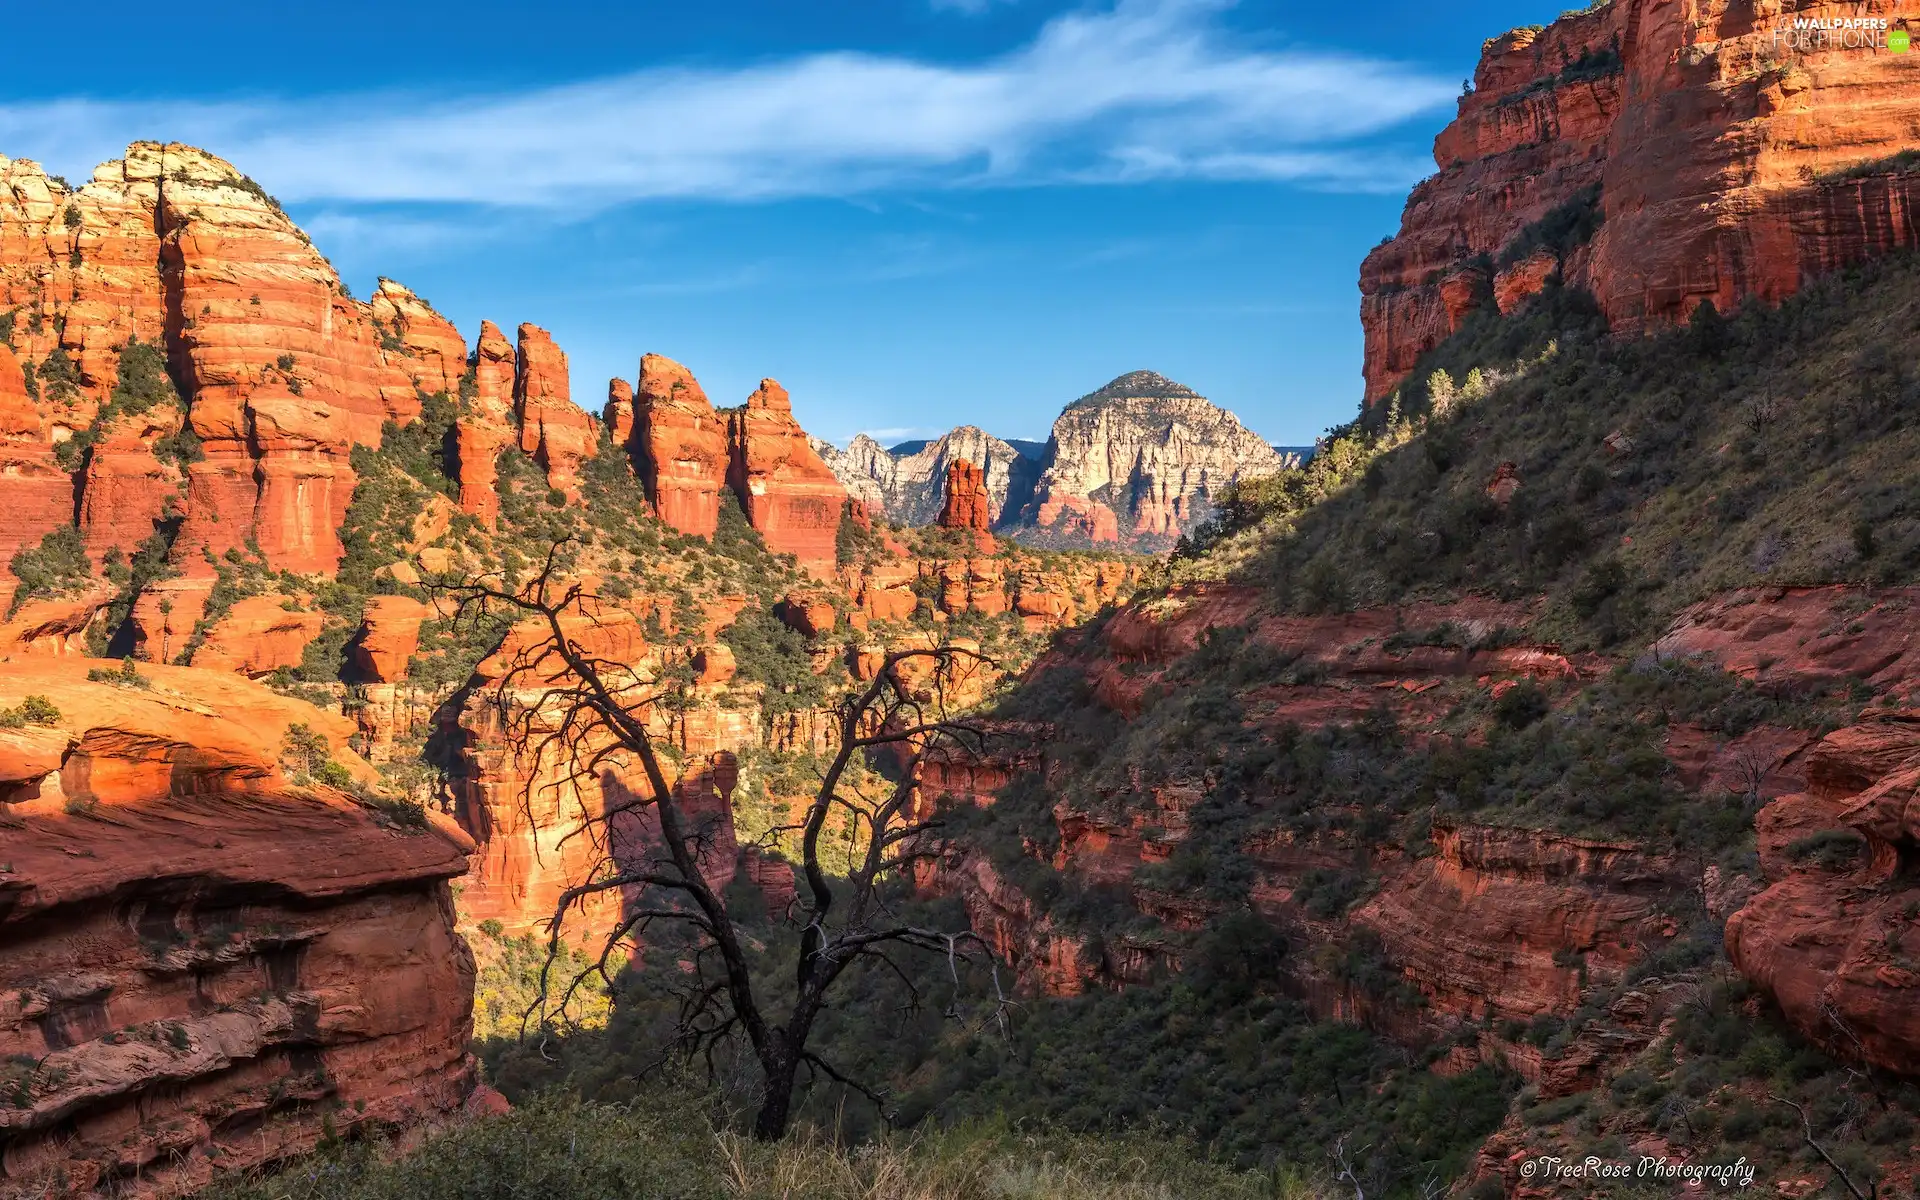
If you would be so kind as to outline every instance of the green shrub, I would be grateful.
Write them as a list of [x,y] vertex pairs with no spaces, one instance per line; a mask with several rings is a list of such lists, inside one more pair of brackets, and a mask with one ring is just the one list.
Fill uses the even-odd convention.
[[102,683],[139,690],[147,690],[151,688],[151,682],[148,677],[139,672],[132,657],[121,659],[121,665],[117,668],[90,668],[87,675],[88,681]]
[[1548,714],[1550,703],[1544,690],[1530,679],[1517,682],[1501,694],[1494,704],[1494,714],[1501,723],[1511,729],[1524,729]]
[[280,751],[280,763],[297,782],[309,781],[326,765],[331,765],[332,746],[325,735],[303,722],[291,723],[283,736]]
[[77,525],[64,525],[44,535],[36,547],[24,548],[16,552],[10,561],[11,571],[19,582],[6,614],[8,619],[30,600],[54,597],[83,589],[91,579],[92,564],[86,553],[82,537]]
[[1828,829],[1793,841],[1786,849],[1791,858],[1822,870],[1835,872],[1850,870],[1857,866],[1867,849],[1865,839],[1854,829]]
[[[168,373],[163,346],[131,339],[120,349],[115,386],[86,429],[56,446],[56,454],[62,466],[70,472],[84,468],[89,454],[113,422],[124,415],[140,415],[161,404],[173,404],[181,410],[181,430],[155,443],[154,454],[183,467],[201,457],[198,439],[186,422],[185,406]],[[52,358],[40,368],[43,379]]]
[[[1592,240],[1604,217],[1600,201],[1600,185],[1596,183],[1575,193],[1539,219],[1524,227],[1499,254],[1498,265],[1504,267],[1517,263],[1540,249],[1547,249],[1562,258],[1573,249]],[[1604,50],[1591,59],[1585,57],[1566,68],[1570,72],[1578,70],[1593,71],[1603,74],[1620,69],[1620,56],[1616,49],[1609,57]]]
[[1828,184],[1883,175],[1902,175],[1920,173],[1920,149],[1905,149],[1883,158],[1864,161],[1833,170],[1815,174],[1816,183]]
[[56,725],[61,716],[57,707],[45,695],[31,694],[24,698],[20,704],[7,708],[0,708],[0,728],[23,728],[30,725]]

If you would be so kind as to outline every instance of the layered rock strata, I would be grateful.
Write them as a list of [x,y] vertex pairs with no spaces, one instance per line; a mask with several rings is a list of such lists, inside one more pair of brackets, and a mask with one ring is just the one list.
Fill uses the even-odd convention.
[[467,1051],[474,963],[456,932],[448,880],[466,869],[458,832],[398,828],[339,791],[290,785],[278,763],[280,737],[295,722],[318,731],[356,771],[343,721],[229,675],[190,669],[148,667],[146,691],[86,682],[86,661],[11,665],[0,683],[0,707],[39,694],[59,711],[53,722],[0,731],[0,820],[10,825],[0,886],[0,1039],[11,1103],[0,1115],[0,1190],[25,1195],[57,1179],[67,1194],[175,1195],[202,1185],[217,1173],[271,1163],[364,1123],[410,1122],[459,1109],[475,1086]]
[[835,563],[837,534],[847,495],[843,488],[812,447],[807,436],[794,419],[787,391],[773,379],[763,379],[744,406],[730,414],[728,424],[729,460],[727,479],[750,521],[774,552],[793,554],[806,569],[818,572],[830,571]]
[[633,421],[629,447],[647,494],[661,520],[682,533],[710,537],[717,526],[720,490],[725,486],[729,461],[727,427],[690,371],[676,361],[650,353],[641,359],[638,381],[633,390]]
[[1868,47],[1796,34],[1795,23],[1879,17],[1904,30],[1912,24],[1891,0],[1860,4],[1804,2],[1758,10],[1721,0],[1691,8],[1660,0],[1619,1],[1488,40],[1458,115],[1434,142],[1439,172],[1412,190],[1398,235],[1370,252],[1361,270],[1366,400],[1378,403],[1477,306],[1509,311],[1556,276],[1595,295],[1614,329],[1630,334],[1687,317],[1705,299],[1726,313],[1748,297],[1777,302],[1822,272],[1920,241],[1920,179],[1895,156],[1911,148],[1920,110],[1914,59],[1887,51],[1884,32]]

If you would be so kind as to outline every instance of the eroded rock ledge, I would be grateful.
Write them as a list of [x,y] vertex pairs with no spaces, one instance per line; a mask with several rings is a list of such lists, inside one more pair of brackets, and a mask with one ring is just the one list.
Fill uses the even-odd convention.
[[311,1149],[327,1129],[342,1133],[365,1122],[408,1122],[459,1108],[475,1089],[468,1050],[474,966],[456,926],[448,880],[467,869],[460,835],[391,816],[333,789],[292,786],[277,761],[288,726],[300,722],[329,740],[350,772],[367,770],[345,746],[348,723],[232,675],[188,668],[143,667],[148,688],[87,681],[90,659],[7,663],[0,673],[0,710],[41,695],[60,713],[52,722],[0,729],[0,1195],[113,1188],[120,1195],[176,1195],[225,1172]]

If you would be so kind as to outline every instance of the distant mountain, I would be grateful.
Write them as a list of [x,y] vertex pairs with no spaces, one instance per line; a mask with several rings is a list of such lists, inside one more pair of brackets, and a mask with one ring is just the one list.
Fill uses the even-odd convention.
[[851,494],[894,521],[913,525],[932,524],[942,508],[949,461],[962,458],[983,469],[997,524],[1006,521],[1028,503],[1040,471],[1039,463],[1009,443],[973,426],[961,426],[932,441],[904,442],[888,450],[866,435],[858,435],[844,451],[816,439],[813,446]]
[[1207,514],[1211,496],[1236,479],[1272,474],[1299,464],[1311,451],[1290,459],[1246,429],[1235,416],[1186,387],[1151,371],[1134,371],[1066,405],[1046,443],[1006,441],[967,425],[934,440],[901,442],[890,449],[861,434],[843,450],[816,439],[813,445],[850,493],[890,519],[911,524],[931,523],[942,509],[948,462],[962,458],[984,468],[997,531],[1040,546],[1079,546],[1116,543],[1143,550],[1164,549]]

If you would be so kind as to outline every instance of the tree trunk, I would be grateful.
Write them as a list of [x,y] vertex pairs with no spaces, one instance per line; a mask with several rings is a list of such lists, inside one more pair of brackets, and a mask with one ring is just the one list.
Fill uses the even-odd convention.
[[784,1137],[790,1120],[792,1096],[799,1060],[798,1056],[785,1042],[785,1038],[776,1034],[778,1044],[763,1059],[762,1064],[766,1079],[762,1105],[755,1116],[753,1138],[765,1142],[777,1141]]

